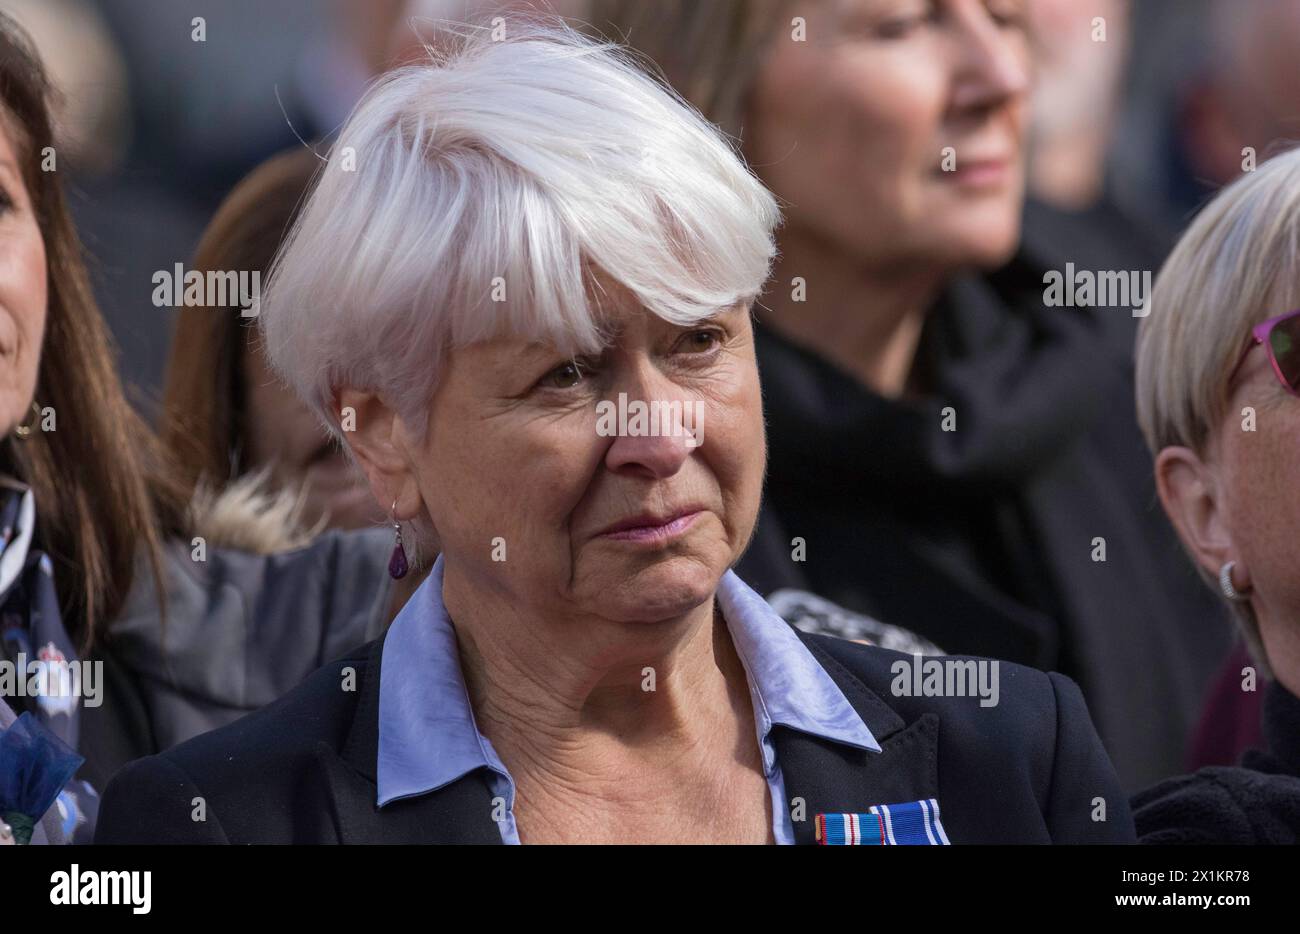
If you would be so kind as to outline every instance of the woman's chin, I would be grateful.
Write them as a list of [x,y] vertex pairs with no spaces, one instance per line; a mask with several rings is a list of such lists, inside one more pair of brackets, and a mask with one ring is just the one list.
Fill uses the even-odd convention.
[[665,558],[650,565],[620,571],[609,567],[591,576],[584,587],[592,597],[590,605],[598,607],[598,615],[613,620],[651,623],[680,617],[714,597],[725,567],[714,568],[712,563],[694,555],[681,555]]
[[1019,245],[1021,231],[1018,212],[1006,213],[995,207],[982,212],[973,210],[963,221],[954,219],[942,237],[942,249],[948,252],[951,265],[961,268],[996,269],[1008,262],[1014,255]]

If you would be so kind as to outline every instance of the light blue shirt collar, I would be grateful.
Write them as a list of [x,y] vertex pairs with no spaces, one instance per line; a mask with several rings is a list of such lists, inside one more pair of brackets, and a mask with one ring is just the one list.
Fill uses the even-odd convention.
[[[875,753],[881,750],[872,733],[837,685],[787,622],[756,592],[729,569],[720,581],[717,598],[735,647],[746,669],[758,736],[765,749],[765,759],[774,758],[769,737],[772,726],[779,725]],[[764,761],[769,774],[775,762]]]
[[[440,555],[427,578],[391,624],[382,650],[377,773],[377,805],[434,791],[481,767],[491,770],[490,781],[512,810],[514,784],[488,739],[478,730],[461,672],[455,632],[442,599],[443,560]],[[722,577],[717,594],[721,611],[748,676],[757,735],[763,752],[764,768],[773,796],[773,813],[785,817],[785,835],[778,825],[777,840],[788,834],[789,813],[783,801],[783,785],[770,734],[773,726],[780,725],[864,750],[880,752],[874,736],[835,683],[789,625],[731,570]],[[502,837],[513,834],[513,813]]]

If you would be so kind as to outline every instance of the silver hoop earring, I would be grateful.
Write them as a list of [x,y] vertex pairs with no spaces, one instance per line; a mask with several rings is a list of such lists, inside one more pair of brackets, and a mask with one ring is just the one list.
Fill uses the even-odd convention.
[[1228,561],[1221,568],[1219,575],[1219,583],[1223,596],[1230,601],[1238,603],[1244,603],[1249,601],[1249,597],[1238,592],[1232,581],[1232,572],[1235,567],[1235,561]]

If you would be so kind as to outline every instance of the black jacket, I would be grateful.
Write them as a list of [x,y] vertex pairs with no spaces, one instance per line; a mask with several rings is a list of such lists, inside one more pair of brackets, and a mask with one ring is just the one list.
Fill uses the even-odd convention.
[[[859,751],[777,726],[773,735],[788,797],[806,800],[806,819],[794,823],[797,842],[812,843],[816,813],[862,812],[873,805],[937,798],[951,843],[996,842],[1044,843],[1132,842],[1133,830],[1129,808],[1076,687],[1067,678],[1003,664],[999,704],[985,709],[975,698],[892,697],[890,664],[908,656],[832,638],[800,634],[875,735],[882,753]],[[381,639],[350,656],[324,667],[288,695],[252,715],[162,753],[129,764],[110,783],[101,806],[97,843],[501,843],[499,831],[491,819],[492,793],[481,769],[436,791],[390,803],[381,812],[375,805]],[[1104,799],[1106,821],[1095,821],[1099,799]],[[356,690],[345,690],[350,670],[356,673]],[[193,819],[199,806],[206,808],[205,821]]]
[[1140,842],[1150,844],[1300,844],[1300,700],[1277,683],[1271,683],[1265,694],[1263,727],[1269,751],[1252,750],[1244,755],[1241,767],[1208,767],[1190,775],[1167,780],[1135,796],[1133,802]]
[[[918,352],[915,395],[888,400],[817,355],[759,323],[756,335],[770,450],[764,505],[756,537],[737,571],[761,594],[796,587],[926,637],[948,652],[995,657],[1065,674],[1078,681],[1120,777],[1131,792],[1178,772],[1208,681],[1226,653],[1232,631],[1222,607],[1191,567],[1155,497],[1152,463],[1133,415],[1132,347],[1137,323],[1129,309],[1044,307],[1045,270],[1123,268],[1081,240],[1055,256],[1031,245],[998,274],[959,280],[929,316]],[[792,539],[805,543],[804,561],[792,560]],[[956,431],[944,431],[944,408],[952,407]]]

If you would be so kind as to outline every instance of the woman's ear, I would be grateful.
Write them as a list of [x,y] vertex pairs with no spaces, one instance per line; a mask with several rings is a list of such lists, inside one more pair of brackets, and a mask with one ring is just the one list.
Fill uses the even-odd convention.
[[394,511],[397,519],[407,519],[417,514],[421,508],[421,500],[408,433],[401,417],[376,392],[342,388],[335,395],[344,440],[367,476],[372,492],[385,512]]
[[1237,555],[1227,523],[1221,493],[1212,469],[1191,448],[1171,446],[1160,450],[1155,463],[1155,476],[1158,495],[1165,511],[1183,542],[1198,564],[1211,576],[1217,577],[1222,566],[1231,559],[1237,562],[1238,570],[1234,576],[1240,579],[1248,576],[1248,572]]

